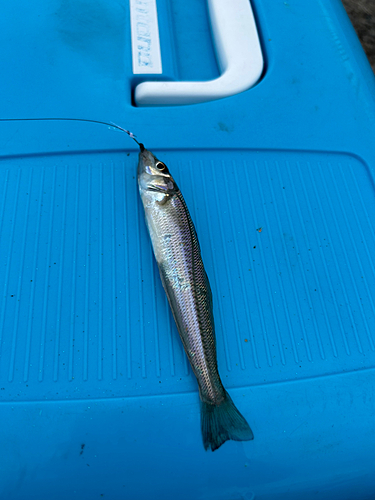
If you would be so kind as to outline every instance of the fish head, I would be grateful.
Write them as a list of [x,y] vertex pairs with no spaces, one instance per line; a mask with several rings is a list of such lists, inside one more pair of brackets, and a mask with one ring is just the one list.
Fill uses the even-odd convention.
[[146,149],[141,144],[141,150],[139,154],[138,171],[138,183],[141,194],[146,194],[150,195],[155,194],[162,196],[169,196],[177,192],[178,188],[166,165],[156,157],[153,153]]

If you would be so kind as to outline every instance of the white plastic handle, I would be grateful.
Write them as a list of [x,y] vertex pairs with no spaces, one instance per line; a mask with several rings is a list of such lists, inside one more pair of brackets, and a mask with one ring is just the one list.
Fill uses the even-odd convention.
[[257,31],[253,14],[249,0],[208,0],[209,10],[217,57],[222,75],[214,80],[199,82],[142,82],[135,88],[135,101],[138,106],[184,105],[206,102],[219,99],[240,93],[252,87],[260,77],[263,67],[263,59]]

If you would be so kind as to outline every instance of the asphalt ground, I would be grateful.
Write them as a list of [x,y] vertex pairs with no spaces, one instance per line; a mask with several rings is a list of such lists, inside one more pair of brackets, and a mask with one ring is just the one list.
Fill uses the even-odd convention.
[[366,53],[375,74],[375,0],[342,0],[342,1]]

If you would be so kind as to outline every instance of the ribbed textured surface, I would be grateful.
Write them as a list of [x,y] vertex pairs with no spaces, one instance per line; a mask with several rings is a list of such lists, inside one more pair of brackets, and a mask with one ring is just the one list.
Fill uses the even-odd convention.
[[[137,157],[113,154],[5,159],[0,163],[0,380],[2,400],[41,400],[150,395],[196,389],[162,288],[144,222],[143,209],[138,198],[135,174]],[[167,165],[181,188],[195,224],[213,293],[219,366],[224,384],[229,387],[309,377],[375,366],[374,302],[375,280],[374,185],[366,166],[353,157],[330,155],[242,151],[237,153],[190,152],[184,162],[178,152],[156,152]]]

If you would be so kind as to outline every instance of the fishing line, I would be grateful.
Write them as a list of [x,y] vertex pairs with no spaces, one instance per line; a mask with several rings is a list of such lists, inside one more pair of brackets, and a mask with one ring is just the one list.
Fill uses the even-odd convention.
[[115,128],[128,134],[130,138],[131,138],[140,146],[141,150],[143,145],[137,140],[135,135],[131,132],[112,122],[109,123],[102,121],[90,119],[68,118],[0,118],[0,122],[28,121],[73,121],[84,122],[95,123],[105,125],[109,127]]

